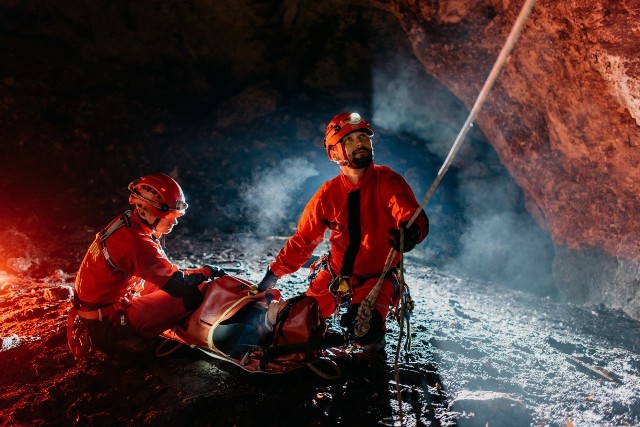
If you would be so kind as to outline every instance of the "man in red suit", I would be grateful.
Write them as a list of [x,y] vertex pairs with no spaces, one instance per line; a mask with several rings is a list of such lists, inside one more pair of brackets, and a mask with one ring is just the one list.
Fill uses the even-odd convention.
[[69,346],[74,350],[71,330],[77,316],[86,328],[92,344],[107,352],[116,351],[133,352],[144,349],[162,332],[179,324],[185,317],[199,306],[203,299],[203,288],[210,279],[224,275],[224,271],[217,267],[205,265],[198,269],[181,269],[168,259],[163,249],[163,237],[171,231],[188,207],[183,191],[175,180],[165,174],[152,174],[135,180],[129,184],[129,201],[134,207],[132,211],[127,211],[113,220],[98,234],[86,253],[77,274],[75,283],[74,304],[69,315]]
[[[388,167],[373,163],[372,139],[374,132],[368,122],[356,113],[342,113],[335,116],[327,126],[324,143],[329,159],[339,165],[340,173],[334,178],[324,183],[307,204],[298,223],[297,230],[281,250],[258,286],[260,291],[270,288],[284,275],[297,271],[311,256],[315,248],[324,240],[325,232],[329,230],[330,251],[314,265],[307,294],[317,299],[324,317],[330,317],[345,298],[349,298],[349,307],[340,322],[352,334],[359,305],[374,287],[380,276],[391,248],[398,250],[400,229],[404,232],[404,252],[410,251],[428,235],[429,220],[423,210],[410,227],[405,227],[419,205],[412,190],[403,177]],[[356,338],[356,342],[364,346],[383,345],[386,328],[386,316],[399,299],[399,287],[394,274],[401,255],[397,254],[378,294],[370,323],[370,329],[364,336]]]

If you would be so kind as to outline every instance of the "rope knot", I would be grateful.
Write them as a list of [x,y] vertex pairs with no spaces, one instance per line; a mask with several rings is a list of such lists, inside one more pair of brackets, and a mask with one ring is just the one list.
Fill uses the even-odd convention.
[[358,337],[362,337],[369,331],[370,327],[369,323],[372,316],[372,304],[365,299],[358,308],[358,314],[354,328],[354,334]]

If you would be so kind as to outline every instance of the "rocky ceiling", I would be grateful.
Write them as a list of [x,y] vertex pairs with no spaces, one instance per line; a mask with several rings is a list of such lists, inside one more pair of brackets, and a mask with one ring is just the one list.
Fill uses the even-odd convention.
[[[278,92],[260,91],[261,103],[250,108],[248,116],[259,116],[277,104],[279,96],[305,88],[340,96],[368,89],[373,84],[366,68],[376,60],[375,53],[380,44],[399,45],[409,40],[425,71],[471,108],[523,4],[524,0],[476,0],[422,1],[396,0],[322,1],[287,0],[280,2],[257,0],[217,2],[175,0],[149,3],[118,1],[77,2],[62,0],[52,3],[39,0],[0,0],[1,35],[45,39],[53,52],[74,52],[91,64],[112,64],[103,74],[116,70],[160,66],[172,71],[161,78],[183,83],[182,89],[211,99],[225,100],[256,81]],[[528,210],[540,226],[549,231],[561,255],[565,249],[571,257],[556,256],[556,277],[559,282],[584,282],[585,301],[601,301],[639,315],[640,300],[635,277],[640,256],[640,203],[637,196],[640,189],[640,96],[638,50],[640,4],[635,0],[556,1],[538,0],[510,58],[475,122],[498,153],[501,162],[524,191]],[[589,251],[605,254],[581,279],[570,273],[594,262]],[[223,127],[249,118],[242,116],[217,115],[217,125]],[[597,290],[612,280],[621,283],[611,294]],[[14,85],[14,80],[3,76],[5,88]]]

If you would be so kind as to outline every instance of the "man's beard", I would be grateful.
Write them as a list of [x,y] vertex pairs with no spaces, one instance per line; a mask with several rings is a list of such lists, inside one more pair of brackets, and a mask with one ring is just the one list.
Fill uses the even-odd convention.
[[[351,164],[354,169],[360,169],[365,168],[371,164],[373,159],[373,155],[372,151],[365,148],[361,148],[354,150],[351,154]],[[358,157],[356,157],[356,153],[361,151],[366,151],[366,155],[361,155]]]

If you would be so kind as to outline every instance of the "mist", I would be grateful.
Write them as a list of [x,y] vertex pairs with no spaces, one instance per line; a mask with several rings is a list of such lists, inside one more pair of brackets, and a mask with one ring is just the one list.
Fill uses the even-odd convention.
[[479,281],[488,281],[516,289],[526,290],[542,296],[556,296],[551,270],[554,252],[554,247],[549,235],[543,232],[523,208],[521,191],[507,175],[474,176],[471,172],[459,174],[460,186],[458,190],[461,205],[465,206],[465,225],[459,240],[460,246],[457,256],[444,266],[445,270],[466,274]]
[[[513,288],[526,290],[536,294],[556,296],[551,270],[554,248],[550,236],[535,223],[524,207],[524,198],[521,190],[502,165],[494,149],[488,143],[478,128],[474,127],[467,135],[451,168],[425,207],[425,211],[431,219],[431,232],[427,240],[414,251],[416,255],[446,271]],[[464,104],[424,72],[421,65],[411,56],[397,52],[374,72],[374,110],[373,125],[393,132],[410,133],[420,140],[424,158],[422,162],[413,158],[417,168],[422,168],[424,173],[411,173],[413,180],[407,179],[412,188],[426,191],[435,178],[469,113]],[[405,145],[397,145],[395,157],[412,159],[416,150]],[[431,155],[441,162],[436,168],[425,160]],[[416,198],[421,201],[425,194],[416,194]]]
[[269,245],[268,238],[277,236],[284,233],[288,235],[294,225],[290,222],[300,214],[300,198],[306,180],[319,174],[315,166],[305,158],[299,157],[282,159],[275,167],[256,171],[249,182],[244,183],[240,188],[241,210],[246,213],[249,230],[249,237],[242,239],[242,245],[250,253],[264,250]]

